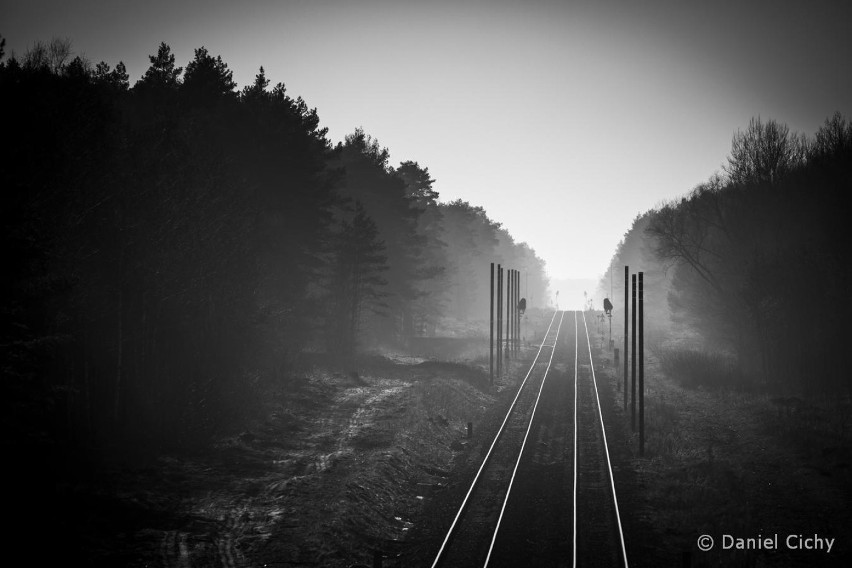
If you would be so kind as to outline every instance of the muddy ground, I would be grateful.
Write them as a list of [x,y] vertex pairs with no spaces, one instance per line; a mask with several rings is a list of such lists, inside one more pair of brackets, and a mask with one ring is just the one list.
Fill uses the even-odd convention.
[[[115,466],[86,481],[62,485],[50,526],[33,527],[37,531],[63,530],[79,563],[94,566],[315,566],[342,567],[371,562],[378,550],[386,567],[427,565],[481,450],[489,440],[525,369],[525,361],[515,362],[510,376],[491,386],[482,344],[467,339],[449,361],[427,360],[422,353],[387,353],[365,357],[348,369],[316,366],[284,383],[267,398],[265,416],[195,452],[164,455],[146,463]],[[835,418],[830,404],[788,408],[764,395],[684,389],[662,373],[651,357],[647,369],[647,442],[645,456],[638,456],[637,439],[622,408],[621,373],[612,367],[607,350],[594,353],[629,556],[633,566],[848,566],[851,522],[848,507],[852,482],[848,424]],[[720,542],[725,533],[737,536],[817,534],[836,539],[832,552],[778,550],[699,552],[695,539],[707,533]],[[467,422],[475,424],[473,438],[467,438]]]
[[[423,342],[400,349],[367,355],[342,367],[324,364],[322,356],[268,394],[261,417],[193,452],[184,451],[151,457],[136,463],[113,464],[89,477],[60,483],[52,514],[54,527],[75,563],[93,566],[201,566],[316,566],[343,567],[362,562],[372,564],[375,553],[382,554],[385,566],[406,566],[402,554],[418,548],[408,535],[423,518],[424,505],[446,490],[461,459],[489,435],[486,425],[513,396],[522,362],[511,364],[513,372],[491,384],[486,339],[468,336]],[[473,437],[468,438],[468,422],[474,425]]]
[[147,467],[118,469],[108,472],[109,486],[69,488],[89,511],[86,529],[91,564],[106,566],[343,566],[371,560],[374,549],[393,558],[402,548],[407,533],[416,521],[426,498],[446,484],[457,455],[465,448],[467,421],[477,424],[503,391],[490,387],[487,371],[460,364],[374,357],[362,360],[356,372],[315,371],[293,383],[270,404],[268,417],[194,455],[163,455]]

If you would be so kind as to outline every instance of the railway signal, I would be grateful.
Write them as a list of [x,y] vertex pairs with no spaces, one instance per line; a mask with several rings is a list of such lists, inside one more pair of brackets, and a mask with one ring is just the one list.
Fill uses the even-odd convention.
[[[490,305],[489,319],[490,323],[489,334],[489,367],[491,383],[493,384],[495,375],[501,377],[504,369],[504,358],[509,359],[520,353],[521,317],[526,309],[526,299],[520,297],[520,274],[518,270],[503,268],[499,263],[495,273],[493,261],[490,265]],[[505,293],[505,306],[503,299]]]
[[612,350],[614,346],[612,338],[612,311],[614,307],[609,298],[605,298],[603,303],[604,307],[604,311],[609,320],[609,343],[608,341],[609,350]]

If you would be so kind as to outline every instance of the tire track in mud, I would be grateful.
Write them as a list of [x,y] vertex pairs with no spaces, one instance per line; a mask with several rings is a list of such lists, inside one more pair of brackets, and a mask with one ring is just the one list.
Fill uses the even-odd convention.
[[[188,511],[180,529],[162,532],[159,549],[160,565],[167,567],[209,566],[239,568],[264,564],[349,565],[340,562],[320,560],[333,552],[334,538],[319,536],[344,530],[373,532],[374,527],[361,521],[351,522],[351,515],[323,514],[323,509],[334,504],[374,500],[374,493],[385,491],[378,481],[351,471],[361,467],[365,460],[374,468],[384,463],[392,469],[402,467],[394,461],[394,431],[388,427],[399,414],[393,412],[414,382],[370,377],[369,384],[351,386],[333,394],[330,411],[312,416],[305,424],[300,442],[284,452],[269,456],[268,468],[258,471],[259,477],[240,478],[236,470],[228,483],[230,490],[213,492],[185,500],[196,505]],[[409,515],[401,511],[384,520],[402,531],[412,526]],[[391,435],[387,445],[371,446],[371,439],[378,427],[382,435]],[[273,537],[282,543],[265,552],[267,544]],[[313,508],[308,501],[315,492],[317,496]],[[387,547],[399,545],[388,538]],[[344,522],[335,526],[335,517]],[[386,496],[393,502],[393,491]]]
[[[175,530],[165,531],[161,539],[160,552],[160,561],[162,568],[190,568],[194,566],[213,566],[225,568],[240,568],[251,565],[237,546],[240,536],[246,533],[249,505],[245,504],[220,513],[212,528],[199,527],[194,530]],[[207,527],[212,523],[208,520],[203,524]],[[214,516],[211,512],[207,511],[205,516]]]
[[168,531],[163,535],[161,546],[161,561],[164,568],[190,568],[189,554],[186,543],[188,533],[174,530]]

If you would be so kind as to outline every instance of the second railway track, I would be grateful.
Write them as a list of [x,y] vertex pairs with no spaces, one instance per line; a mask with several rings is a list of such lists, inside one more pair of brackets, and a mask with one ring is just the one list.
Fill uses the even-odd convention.
[[627,557],[596,381],[587,327],[583,312],[557,312],[521,386],[449,527],[431,566],[459,568],[493,566],[627,566]]

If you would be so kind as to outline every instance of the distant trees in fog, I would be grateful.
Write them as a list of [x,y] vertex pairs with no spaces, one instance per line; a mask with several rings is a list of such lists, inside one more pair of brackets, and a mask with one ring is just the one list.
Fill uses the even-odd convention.
[[479,209],[463,202],[439,203],[428,169],[412,161],[391,167],[388,150],[359,129],[335,146],[304,99],[291,97],[282,82],[272,87],[261,66],[253,83],[238,90],[226,62],[201,47],[182,69],[166,43],[160,44],[145,73],[132,87],[124,65],[92,64],[72,54],[67,40],[57,40],[0,62],[0,105],[18,119],[4,123],[5,152],[2,158],[4,268],[2,301],[6,416],[28,433],[41,432],[45,423],[55,439],[91,443],[133,438],[138,442],[190,441],[246,410],[306,350],[331,348],[350,354],[361,344],[402,342],[407,335],[430,332],[440,317],[487,318],[487,262],[494,261],[527,271],[537,299],[543,303],[547,284],[542,260]]
[[[671,320],[684,324],[681,329],[697,333],[707,347],[732,353],[744,376],[758,380],[773,388],[805,388],[817,391],[849,390],[844,354],[852,338],[849,322],[852,311],[844,290],[850,280],[852,255],[847,244],[852,188],[852,124],[838,113],[826,120],[813,139],[790,133],[786,125],[754,118],[745,130],[735,133],[726,171],[699,185],[686,196],[645,214],[641,219],[642,229],[630,232],[621,249],[642,248],[650,252],[636,266],[664,276],[659,289],[667,294],[666,303],[658,296],[653,310],[670,313]],[[618,254],[613,262],[616,269],[625,260]]]
[[356,202],[351,220],[342,219],[331,248],[334,254],[331,262],[328,295],[327,325],[331,328],[327,331],[328,349],[331,353],[339,352],[349,356],[355,351],[357,339],[364,313],[369,310],[378,315],[386,315],[382,308],[388,308],[385,300],[389,294],[385,292],[388,282],[383,275],[388,269],[388,258],[384,253],[386,248],[379,236],[379,231],[375,223],[366,213],[360,202]]

